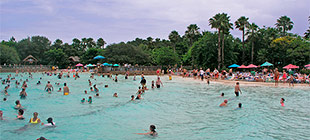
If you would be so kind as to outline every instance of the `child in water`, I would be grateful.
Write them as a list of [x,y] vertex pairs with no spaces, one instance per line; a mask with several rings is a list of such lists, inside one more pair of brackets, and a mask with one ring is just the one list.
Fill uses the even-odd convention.
[[116,93],[114,93],[113,97],[118,97],[118,94]]
[[285,99],[283,98],[281,98],[280,102],[281,106],[284,106],[282,107],[286,106],[284,104]]
[[85,103],[85,99],[84,97],[81,101],[81,103]]
[[92,97],[90,95],[88,100],[89,104],[93,103],[92,102]]

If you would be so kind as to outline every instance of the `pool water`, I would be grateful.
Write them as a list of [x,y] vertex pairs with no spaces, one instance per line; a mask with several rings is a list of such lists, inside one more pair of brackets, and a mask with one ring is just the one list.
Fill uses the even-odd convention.
[[[99,88],[100,98],[93,97],[93,104],[86,103],[82,104],[80,102],[82,98],[88,98],[89,95],[93,96],[96,92],[90,92],[88,82],[90,74],[80,74],[81,78],[75,81],[73,77],[59,79],[55,76],[48,76],[37,73],[30,80],[25,73],[23,77],[19,76],[15,79],[29,79],[28,87],[26,91],[28,95],[26,99],[21,101],[22,106],[26,108],[24,116],[26,120],[15,120],[17,112],[14,108],[15,100],[19,99],[20,87],[15,88],[15,81],[11,81],[11,86],[8,92],[11,96],[6,96],[1,92],[0,110],[3,110],[5,120],[0,121],[0,139],[25,140],[32,140],[43,136],[51,140],[63,140],[67,139],[82,140],[92,140],[96,139],[111,140],[156,139],[182,139],[193,140],[216,139],[238,139],[249,140],[262,139],[266,140],[279,139],[283,140],[288,139],[296,139],[301,140],[310,138],[310,111],[309,106],[310,92],[309,87],[301,88],[247,87],[240,85],[243,94],[235,98],[233,86],[213,82],[209,85],[203,82],[180,77],[173,77],[173,81],[169,81],[167,76],[162,77],[164,87],[159,89],[150,89],[142,96],[143,99],[139,101],[130,101],[130,96],[135,95],[138,89],[140,80],[134,81],[132,76],[125,80],[123,75],[119,76],[117,83],[106,77],[95,76],[91,81]],[[33,112],[38,112],[42,122],[46,123],[47,117],[52,117],[57,126],[54,128],[45,128],[40,125],[32,126],[22,130],[17,130],[28,124],[29,119],[32,117]],[[145,136],[134,134],[147,132],[150,124],[154,124],[157,127],[158,137]],[[63,96],[63,92],[56,92],[66,81],[71,93],[67,96]],[[49,94],[43,90],[47,81],[51,81],[54,88],[53,94]],[[156,80],[156,76],[146,76],[147,84],[149,88],[151,87],[151,81]],[[219,105],[224,99],[228,99],[228,107],[219,107]],[[280,106],[280,98],[286,98],[285,107]],[[240,101],[243,105],[243,109],[236,109]],[[8,73],[1,73],[0,77],[5,78]],[[42,76],[41,85],[35,85]],[[113,97],[114,92],[118,93],[118,98]],[[5,85],[0,85],[0,90],[3,91]],[[221,92],[225,92],[225,97],[220,97]],[[60,82],[61,86],[56,86],[54,82]],[[9,98],[6,102],[1,100],[5,97]],[[84,94],[84,90],[88,91],[87,95]],[[137,75],[137,80],[141,77]],[[103,87],[108,84],[108,88]]]

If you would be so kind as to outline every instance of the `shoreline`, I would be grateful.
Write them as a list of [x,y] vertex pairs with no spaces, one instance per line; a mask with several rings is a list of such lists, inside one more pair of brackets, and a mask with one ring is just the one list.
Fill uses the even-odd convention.
[[[308,84],[300,83],[296,84],[295,82],[294,87],[289,87],[288,83],[279,83],[277,87],[276,87],[274,82],[257,82],[239,81],[221,80],[216,80],[212,79],[211,78],[210,83],[214,83],[228,85],[234,86],[236,82],[239,82],[242,86],[259,87],[265,87],[282,88],[294,88],[307,89],[309,88],[310,90],[310,85]],[[187,77],[183,78],[189,81],[197,81],[202,82],[206,84],[207,84],[207,82],[204,78],[204,81],[202,81],[199,79],[195,79],[191,77]],[[171,77],[178,77],[182,78],[182,77],[183,76],[178,76],[174,75]],[[166,76],[165,74],[164,76]]]

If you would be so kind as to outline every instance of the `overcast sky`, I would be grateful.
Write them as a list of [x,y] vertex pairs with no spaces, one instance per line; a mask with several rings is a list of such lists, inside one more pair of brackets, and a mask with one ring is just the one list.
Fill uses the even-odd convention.
[[[196,24],[200,27],[200,31],[208,30],[216,31],[210,28],[208,20],[216,14],[224,12],[231,16],[232,23],[241,16],[249,17],[249,22],[254,22],[261,27],[266,26],[274,26],[277,20],[280,16],[287,15],[294,23],[294,27],[291,32],[301,35],[305,32],[309,25],[307,20],[310,14],[310,0],[0,0],[0,40],[8,40],[13,35],[18,41],[29,36],[39,35],[48,37],[53,42],[58,38],[66,42],[71,43],[73,38],[93,37],[96,41],[100,36],[109,44],[133,40],[138,37],[143,38],[151,37],[156,38],[167,39],[169,34],[173,30],[177,30],[182,36],[189,24]],[[230,32],[236,37],[240,37],[241,32],[236,29]]]

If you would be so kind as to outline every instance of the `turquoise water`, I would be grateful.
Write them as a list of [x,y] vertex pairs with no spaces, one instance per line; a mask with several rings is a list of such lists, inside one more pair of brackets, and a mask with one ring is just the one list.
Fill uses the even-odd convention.
[[[131,76],[127,81],[123,76],[118,76],[119,82],[117,83],[106,77],[105,78],[96,76],[91,81],[96,84],[99,89],[100,97],[93,97],[93,104],[81,104],[80,100],[96,93],[89,91],[88,81],[90,74],[81,74],[81,78],[77,80],[73,78],[64,78],[60,80],[53,76],[44,76],[41,74],[34,74],[33,79],[29,79],[27,91],[28,98],[20,102],[26,109],[24,116],[26,120],[15,120],[17,111],[13,109],[15,102],[19,97],[20,87],[15,89],[15,81],[11,81],[11,87],[8,91],[10,95],[7,101],[3,102],[4,93],[1,92],[1,105],[0,109],[3,110],[5,120],[0,121],[0,139],[25,140],[32,140],[43,136],[52,140],[78,139],[88,140],[101,139],[108,140],[159,139],[187,139],[191,140],[210,139],[245,139],[243,140],[268,139],[299,139],[297,140],[309,139],[310,135],[310,111],[309,106],[310,92],[308,87],[300,89],[264,87],[246,87],[241,84],[241,89],[243,92],[240,97],[235,97],[234,92],[233,85],[225,85],[211,82],[210,86],[197,80],[195,81],[174,76],[172,81],[168,81],[167,75],[162,77],[164,87],[159,89],[150,89],[142,96],[144,100],[130,102],[130,96],[136,93],[139,85],[139,80],[133,81]],[[32,116],[33,112],[38,112],[41,120],[45,123],[48,117],[52,117],[57,126],[56,128],[45,128],[39,125],[30,127],[25,130],[19,131],[16,130],[27,124],[29,120]],[[66,81],[72,93],[68,96],[64,96],[60,93],[55,91],[49,94],[43,90],[47,80],[50,80],[56,91]],[[142,129],[148,129],[151,123],[157,126],[158,137],[144,136],[133,134],[147,132]],[[151,81],[156,79],[156,76],[146,76],[147,84],[151,88]],[[219,105],[224,99],[228,99],[228,106],[220,108]],[[280,106],[280,98],[286,98],[285,107]],[[236,109],[239,102],[243,104],[243,109]],[[42,77],[42,84],[38,86],[36,84],[40,77]],[[116,91],[120,97],[117,98],[111,97]],[[225,92],[225,98],[219,96],[221,92]],[[26,73],[23,77],[15,77],[18,79],[26,79]],[[7,74],[1,73],[0,77],[5,78]],[[0,90],[3,91],[5,85],[0,85]],[[56,86],[54,82],[61,82],[60,86]],[[89,94],[85,95],[83,90],[88,90]],[[104,88],[104,84],[108,84],[110,88]],[[137,80],[141,77],[137,75]]]

